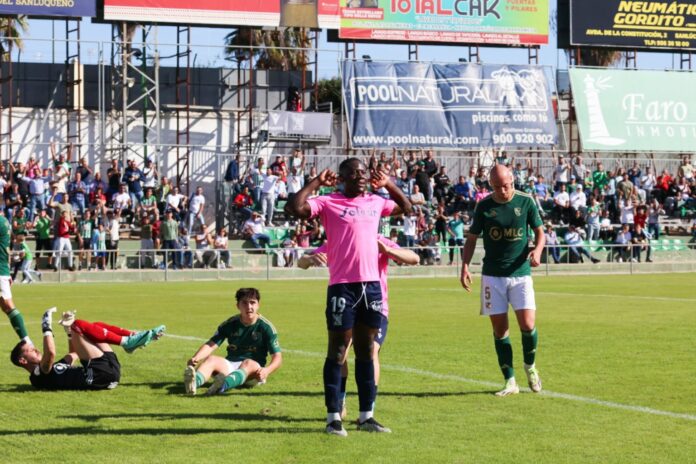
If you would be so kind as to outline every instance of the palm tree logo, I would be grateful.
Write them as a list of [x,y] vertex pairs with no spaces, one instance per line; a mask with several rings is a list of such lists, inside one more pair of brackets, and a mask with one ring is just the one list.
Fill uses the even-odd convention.
[[601,91],[612,88],[608,83],[612,77],[605,77],[595,78],[588,74],[583,78],[584,88],[584,94],[587,106],[589,123],[589,134],[588,141],[602,145],[609,146],[616,146],[625,144],[626,140],[620,138],[612,137],[607,126],[602,110],[600,96]]

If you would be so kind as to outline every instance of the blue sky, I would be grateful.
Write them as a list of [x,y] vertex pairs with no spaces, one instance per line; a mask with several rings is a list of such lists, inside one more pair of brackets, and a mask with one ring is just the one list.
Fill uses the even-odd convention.
[[[30,20],[30,28],[21,57],[22,61],[35,62],[63,62],[65,45],[60,42],[51,45],[51,38],[65,39],[65,21]],[[195,66],[220,66],[224,65],[221,45],[225,35],[233,28],[203,28],[197,27],[192,29],[192,40]],[[97,63],[99,47],[97,42],[109,42],[111,38],[111,26],[106,24],[93,24],[88,20],[84,20],[81,27],[82,47],[82,62],[87,63]],[[343,55],[343,44],[327,43],[323,33],[320,41],[319,72],[320,77],[330,77],[338,75],[337,60]],[[420,46],[418,58],[422,61],[455,62],[460,58],[468,56],[468,48],[457,46]],[[527,49],[481,48],[481,60],[486,63],[507,64],[527,64]],[[376,60],[408,60],[407,47],[402,45],[373,45],[357,44],[357,56],[369,55]],[[639,52],[637,61],[640,68],[653,69],[670,69],[679,65],[677,56],[667,53],[655,53]],[[566,54],[555,47],[556,37],[552,31],[548,45],[541,48],[540,55],[541,64],[562,69],[567,68]],[[171,55],[175,52],[176,32],[175,26],[161,26],[157,29],[161,56]],[[555,11],[557,0],[550,0],[551,11]],[[162,61],[162,65],[173,65],[174,61],[170,59]],[[105,60],[109,62],[109,49],[105,50]]]

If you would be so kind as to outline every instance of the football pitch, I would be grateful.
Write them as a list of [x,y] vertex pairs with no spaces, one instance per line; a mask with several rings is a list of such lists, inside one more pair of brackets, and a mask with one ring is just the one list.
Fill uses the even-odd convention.
[[[5,317],[0,322],[0,434],[1,462],[226,462],[251,463],[368,462],[372,463],[589,462],[696,462],[696,393],[694,331],[696,324],[696,276],[692,274],[649,275],[536,277],[539,341],[537,361],[545,392],[532,395],[527,389],[517,396],[498,398],[492,394],[502,387],[489,321],[478,315],[478,275],[473,294],[465,294],[456,279],[431,278],[393,279],[390,283],[390,328],[381,356],[383,366],[375,417],[393,430],[393,434],[362,434],[346,421],[347,439],[323,434],[325,414],[321,377],[326,341],[324,315],[325,281],[289,281],[36,285],[13,286],[15,302],[25,315],[33,341],[40,342],[40,315],[48,307],[56,305],[60,310],[78,308],[78,317],[140,329],[166,323],[169,336],[129,355],[116,348],[122,367],[121,385],[111,392],[40,392],[29,386],[27,373],[11,365],[8,354],[17,339]],[[261,313],[277,326],[285,363],[263,386],[212,397],[183,395],[182,374],[186,361],[221,322],[236,313],[234,291],[240,286],[255,286],[261,290]],[[525,384],[519,329],[511,330],[518,382]],[[357,396],[351,370],[348,392],[349,419],[357,418]],[[61,357],[67,346],[63,330],[54,322],[58,352]]]

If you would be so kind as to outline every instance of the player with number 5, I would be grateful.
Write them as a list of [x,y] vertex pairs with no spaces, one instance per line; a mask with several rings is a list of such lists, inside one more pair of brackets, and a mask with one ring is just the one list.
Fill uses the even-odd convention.
[[[513,307],[521,331],[524,365],[530,389],[534,392],[541,392],[542,385],[535,363],[537,344],[537,331],[535,325],[535,315],[536,305],[530,267],[539,266],[545,243],[543,225],[535,201],[528,195],[514,190],[513,175],[509,168],[497,164],[491,171],[489,180],[494,193],[477,204],[474,214],[474,218],[464,246],[461,282],[466,291],[471,291],[472,280],[470,266],[478,237],[483,234],[484,253],[481,283],[481,314],[489,316],[493,327],[495,347],[500,368],[505,378],[505,387],[495,395],[504,396],[520,393],[514,376],[512,347],[509,336],[508,305]],[[534,247],[529,251],[530,226],[534,233]]]

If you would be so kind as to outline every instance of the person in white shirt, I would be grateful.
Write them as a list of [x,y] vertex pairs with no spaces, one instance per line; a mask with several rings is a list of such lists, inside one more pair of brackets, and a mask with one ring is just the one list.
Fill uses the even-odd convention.
[[270,237],[265,232],[263,218],[255,211],[250,218],[245,222],[242,230],[245,237],[251,241],[254,247],[258,249],[270,244]]
[[558,158],[558,163],[555,168],[554,172],[555,188],[556,191],[559,191],[561,186],[565,185],[569,182],[570,172],[570,167],[565,159],[564,155],[560,154]]
[[119,187],[119,191],[113,195],[112,200],[112,209],[116,215],[126,217],[127,223],[132,221],[133,212],[131,208],[131,198],[126,189],[126,185],[122,183]]
[[158,177],[158,173],[156,167],[150,158],[145,160],[145,164],[143,170],[143,190],[149,187],[155,189]]
[[173,212],[173,216],[177,221],[181,221],[181,213],[185,206],[185,196],[181,194],[178,186],[173,186],[171,191],[166,197],[166,205],[165,210],[170,210]]
[[583,162],[582,157],[578,155],[574,158],[574,162],[572,165],[572,172],[576,179],[579,184],[583,184],[585,179],[589,173],[589,169]]
[[631,255],[631,248],[632,236],[629,224],[623,224],[621,229],[617,235],[614,243],[620,246],[614,247],[614,251],[613,255],[615,259],[619,262],[628,261]]
[[205,225],[204,212],[206,201],[205,197],[203,194],[203,188],[199,186],[196,189],[195,194],[190,197],[187,220],[187,235],[191,235],[192,230],[197,226]]
[[626,224],[631,225],[634,223],[635,207],[630,200],[625,200],[620,203],[620,221],[622,225]]
[[416,243],[417,227],[417,219],[415,216],[411,216],[405,215],[403,219],[404,222],[403,227],[403,232],[405,240],[405,248],[414,248]]
[[291,174],[287,177],[287,188],[288,200],[295,194],[300,191],[304,184],[304,176],[299,173],[297,168],[293,167],[291,170]]
[[594,263],[598,263],[599,260],[591,256],[591,254],[585,249],[583,245],[583,241],[579,234],[574,225],[569,225],[568,230],[564,236],[564,239],[567,245],[569,245],[569,253],[575,257],[578,261],[578,262],[582,263],[583,261],[582,255],[586,256]]
[[580,210],[584,213],[586,209],[587,205],[587,200],[586,195],[582,188],[582,185],[577,185],[575,191],[572,192],[569,197],[570,205],[573,210],[576,211]]
[[554,211],[556,214],[557,218],[563,222],[568,223],[570,216],[570,199],[569,195],[566,191],[566,184],[560,184],[559,189],[554,195],[553,199],[554,205]]
[[268,168],[265,175],[263,177],[261,197],[262,212],[262,216],[265,217],[267,225],[272,225],[273,213],[274,215],[276,197],[275,190],[275,186],[279,179],[279,177],[273,174],[271,168]]

